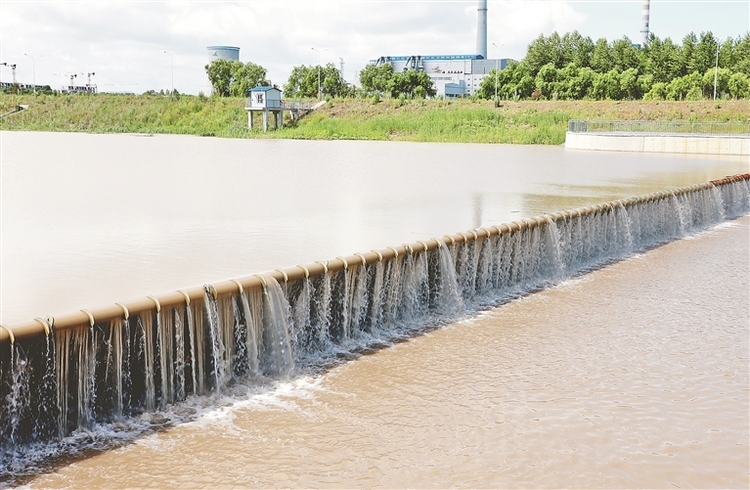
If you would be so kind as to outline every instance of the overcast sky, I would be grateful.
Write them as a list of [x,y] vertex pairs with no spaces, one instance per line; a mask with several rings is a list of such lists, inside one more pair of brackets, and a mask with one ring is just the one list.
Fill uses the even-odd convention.
[[[347,0],[178,1],[0,1],[0,61],[17,64],[17,81],[30,84],[35,74],[37,84],[59,88],[67,84],[69,74],[77,74],[76,84],[85,85],[87,73],[94,72],[92,80],[101,91],[142,93],[151,89],[170,89],[172,72],[168,52],[172,54],[175,89],[184,93],[210,92],[204,66],[208,62],[208,45],[238,46],[242,62],[252,61],[265,67],[272,82],[283,87],[294,65],[317,65],[319,55],[310,48],[320,49],[322,63],[344,61],[344,77],[354,83],[365,63],[382,55],[437,54],[474,54],[476,41],[477,1]],[[528,44],[539,35],[576,30],[588,37],[612,40],[627,36],[636,43],[640,40],[642,0],[488,0],[488,57],[523,59]],[[688,32],[711,31],[721,39],[745,35],[750,29],[750,0],[651,0],[651,31],[661,38],[670,37],[679,43]],[[11,81],[11,70],[3,66],[0,75],[3,81]]]

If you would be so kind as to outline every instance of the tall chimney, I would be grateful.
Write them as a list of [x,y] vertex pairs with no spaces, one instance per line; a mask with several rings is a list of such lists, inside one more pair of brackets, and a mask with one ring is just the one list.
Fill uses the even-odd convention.
[[478,9],[477,34],[476,49],[476,54],[483,56],[484,59],[487,59],[487,0],[479,0]]
[[643,0],[642,23],[642,30],[640,31],[642,35],[642,47],[644,47],[648,44],[649,38],[650,7],[650,0]]

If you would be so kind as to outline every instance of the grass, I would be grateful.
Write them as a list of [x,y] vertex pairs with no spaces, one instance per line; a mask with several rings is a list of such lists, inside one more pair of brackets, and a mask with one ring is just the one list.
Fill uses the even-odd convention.
[[400,100],[396,99],[377,101],[361,99],[334,100],[298,122],[286,121],[284,129],[265,133],[259,130],[248,131],[244,98],[212,98],[184,96],[174,99],[166,97],[104,94],[92,95],[77,94],[73,95],[0,95],[0,114],[12,109],[18,104],[29,105],[29,110],[0,119],[0,130],[92,132],[97,133],[162,133],[241,138],[335,139],[534,144],[560,144],[564,142],[568,119],[583,119],[681,121],[748,121],[750,114],[750,101],[702,101],[680,102],[650,101],[545,101],[503,102],[497,109],[491,101]]

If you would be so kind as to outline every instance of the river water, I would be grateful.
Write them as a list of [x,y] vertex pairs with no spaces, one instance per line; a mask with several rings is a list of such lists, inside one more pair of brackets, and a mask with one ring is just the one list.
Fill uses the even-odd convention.
[[2,263],[0,323],[11,324],[46,315],[58,315],[195,286],[404,243],[624,197],[690,185],[749,171],[748,157],[691,157],[566,151],[563,147],[334,141],[239,140],[159,135],[155,136],[14,132],[0,132],[2,171]]
[[[419,487],[748,487],[748,365],[750,221],[742,218],[691,238],[670,244],[335,367],[317,376],[301,376],[239,397],[227,394],[191,398],[182,408],[196,414],[193,421],[141,436],[122,448],[40,470],[29,487]],[[3,133],[2,137],[2,315],[8,323],[259,272],[619,198],[688,185],[748,171],[748,159],[572,152],[560,148],[355,142],[245,141],[159,136]],[[145,414],[143,423],[161,427],[164,422]]]

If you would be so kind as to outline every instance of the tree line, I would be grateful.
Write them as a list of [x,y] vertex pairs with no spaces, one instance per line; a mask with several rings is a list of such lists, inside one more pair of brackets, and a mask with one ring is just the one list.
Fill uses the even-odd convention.
[[[384,96],[418,98],[432,97],[436,95],[436,91],[430,78],[426,73],[413,70],[402,72],[394,72],[392,66],[368,64],[360,73],[360,81],[363,88],[357,89],[345,81],[340,72],[332,62],[324,66],[300,65],[294,67],[283,89],[286,98],[316,98],[320,89],[322,97],[353,97],[359,95],[377,93]],[[219,59],[205,66],[205,70],[212,85],[214,94],[218,96],[247,96],[249,89],[258,86],[271,86],[271,82],[266,78],[267,72],[262,66],[251,63]]]
[[[679,45],[668,38],[663,40],[652,33],[645,47],[635,44],[627,37],[610,42],[603,38],[595,41],[575,31],[560,36],[556,31],[548,36],[541,35],[528,46],[526,55],[521,61],[510,61],[505,69],[492,71],[484,78],[475,97],[523,100],[606,100],[638,99],[655,100],[694,100],[713,97],[715,88],[717,98],[750,98],[750,34],[720,42],[710,31],[697,35],[690,32]],[[323,66],[295,66],[283,89],[287,98],[315,98],[321,92],[324,97],[385,96],[401,98],[418,98],[435,97],[436,90],[428,74],[423,71],[410,70],[396,73],[390,64],[369,64],[359,73],[360,89],[348,84],[333,63]],[[221,96],[246,96],[249,89],[256,86],[271,86],[265,68],[255,64],[224,60],[217,60],[205,66],[215,94]]]
[[575,31],[561,36],[556,32],[548,36],[541,35],[530,44],[525,58],[517,62],[510,62],[504,70],[490,72],[480,86],[480,97],[493,99],[496,88],[499,99],[559,99],[563,100],[602,99],[692,100],[713,97],[715,76],[717,98],[750,98],[750,33],[735,39],[730,38],[720,43],[711,32],[704,32],[699,36],[689,33],[679,45],[668,38],[663,40],[653,34],[644,48],[634,44],[627,37],[611,42],[601,38],[595,42]]

